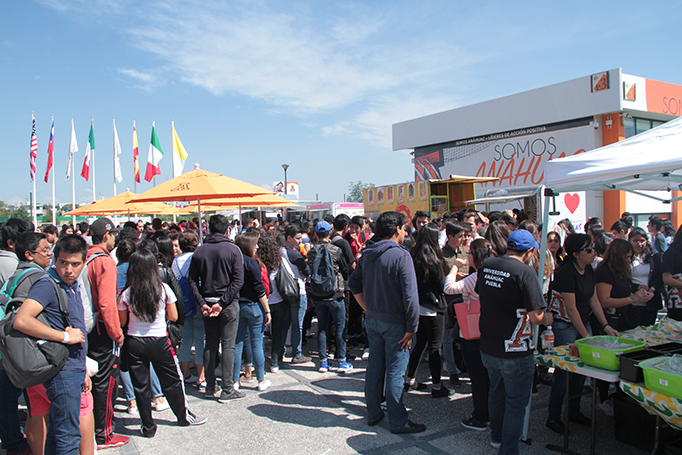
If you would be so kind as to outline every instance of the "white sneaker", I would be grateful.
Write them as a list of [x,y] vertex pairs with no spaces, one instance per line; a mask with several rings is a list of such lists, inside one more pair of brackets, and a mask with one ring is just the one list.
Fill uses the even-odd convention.
[[363,361],[367,361],[368,360],[370,355],[370,351],[369,348],[366,348],[363,353],[362,358]]
[[271,365],[270,370],[270,372],[273,373],[277,373],[279,371],[279,367],[272,367]]
[[239,381],[233,383],[233,389],[235,390],[239,390],[241,385]]
[[264,391],[268,389],[272,384],[270,380],[269,380],[266,379],[261,382],[259,382],[258,386],[258,390],[260,391]]
[[127,413],[130,415],[137,415],[138,413],[138,407],[135,405],[130,405],[127,409]]
[[170,408],[169,404],[168,404],[167,400],[163,399],[165,400],[161,402],[155,402],[153,405],[154,410],[158,412],[161,412],[166,410]]
[[501,442],[495,442],[491,440],[490,445],[494,448],[499,449],[501,446]]
[[612,399],[607,399],[607,400],[601,403],[600,403],[599,407],[604,414],[610,417],[614,417],[614,407]]

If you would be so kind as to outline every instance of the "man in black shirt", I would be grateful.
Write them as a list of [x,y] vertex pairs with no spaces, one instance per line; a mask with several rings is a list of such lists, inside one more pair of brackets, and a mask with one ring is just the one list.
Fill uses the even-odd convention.
[[545,302],[537,277],[532,268],[527,265],[533,257],[534,251],[539,246],[532,234],[524,230],[515,230],[507,240],[507,253],[502,256],[492,257],[483,262],[479,270],[476,291],[479,295],[481,307],[480,324],[481,338],[480,342],[481,358],[490,378],[489,411],[492,431],[491,445],[505,454],[518,454],[518,445],[522,431],[526,407],[529,402],[534,371],[532,324],[553,324],[552,314],[544,312]]
[[295,224],[289,224],[285,229],[285,235],[286,239],[284,247],[287,257],[292,266],[292,271],[299,282],[300,296],[299,305],[289,305],[291,312],[291,326],[292,364],[309,363],[312,359],[309,357],[302,355],[302,331],[303,321],[306,313],[308,302],[306,291],[305,281],[310,274],[310,269],[305,259],[300,252],[300,247],[302,240],[302,233],[300,227]]

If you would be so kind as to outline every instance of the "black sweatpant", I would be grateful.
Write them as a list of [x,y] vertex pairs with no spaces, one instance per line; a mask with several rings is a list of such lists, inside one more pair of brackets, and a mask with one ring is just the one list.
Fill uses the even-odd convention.
[[436,316],[420,316],[418,330],[416,335],[417,340],[409,359],[407,377],[414,378],[424,348],[428,345],[429,365],[433,385],[441,382],[441,375],[442,361],[440,353],[442,343],[444,323],[444,314],[438,312]]
[[207,394],[208,393],[216,390],[216,381],[215,370],[219,345],[221,350],[222,389],[227,393],[231,393],[233,389],[233,379],[234,351],[239,319],[239,305],[237,300],[225,305],[217,317],[204,317],[205,334],[206,340],[204,355],[204,362],[207,386],[206,387]]
[[189,410],[184,388],[183,376],[175,353],[168,337],[142,337],[128,336],[126,340],[126,350],[128,357],[128,366],[141,419],[143,434],[153,435],[156,431],[156,425],[152,416],[152,408],[151,403],[153,399],[150,377],[150,361],[157,374],[164,395],[178,420],[178,425],[188,425]]
[[102,321],[98,319],[96,325],[88,336],[88,356],[98,362],[99,369],[97,374],[91,378],[92,382],[92,392],[94,407],[95,433],[97,444],[103,444],[109,442],[114,430],[114,408],[117,392],[117,382],[120,372],[120,351],[115,341],[110,338]]

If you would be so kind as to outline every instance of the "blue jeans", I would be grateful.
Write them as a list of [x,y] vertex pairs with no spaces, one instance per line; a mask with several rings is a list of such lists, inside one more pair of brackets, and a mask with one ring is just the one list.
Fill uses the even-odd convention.
[[264,324],[264,314],[259,302],[243,303],[239,303],[240,310],[235,349],[234,374],[233,379],[236,384],[239,380],[242,355],[245,343],[246,336],[248,330],[248,341],[252,349],[253,355],[253,360],[257,379],[259,382],[264,380],[264,347],[263,342]]
[[80,407],[85,375],[85,370],[62,370],[52,379],[44,383],[46,394],[51,403],[49,414],[45,451],[45,455],[60,454],[77,454],[81,438],[79,424]]
[[[121,381],[123,386],[126,399],[128,401],[135,399],[134,390],[130,376],[129,371],[121,371],[120,376]],[[153,367],[150,364],[150,374],[152,390],[154,398],[162,397],[163,395],[158,377]]]
[[307,295],[300,295],[299,304],[290,306],[291,314],[291,334],[292,358],[300,358],[302,355],[302,330],[303,322],[307,308]]
[[271,313],[271,334],[272,338],[271,353],[271,358],[270,362],[272,367],[278,368],[280,363],[283,359],[285,348],[285,344],[287,332],[291,323],[291,315],[292,313],[289,305],[283,302],[280,302],[269,306]]
[[498,358],[481,352],[482,361],[488,372],[490,382],[489,403],[490,426],[492,431],[491,440],[495,442],[502,442],[498,455],[515,455],[519,453],[518,446],[522,433],[526,407],[529,403],[535,368],[533,354],[515,358]]
[[[566,388],[566,379],[567,371],[559,368],[555,368],[554,379],[550,395],[548,409],[548,420],[553,421],[562,421],[561,413],[565,398]],[[575,326],[571,323],[555,319],[552,328],[555,335],[555,346],[565,346],[576,341],[578,339],[582,338]],[[573,417],[580,413],[580,394],[583,388],[586,377],[579,374],[572,374],[570,380],[570,396],[575,397],[569,400],[569,417]],[[585,326],[591,336],[591,327],[588,322]]]
[[461,373],[461,372],[457,366],[454,354],[454,344],[455,340],[458,336],[457,330],[457,326],[449,329],[445,326],[443,333],[442,346],[443,358],[446,368],[450,376],[457,375]]
[[189,362],[191,355],[191,348],[193,344],[195,348],[195,363],[198,365],[203,365],[203,355],[205,343],[205,334],[203,318],[201,312],[190,318],[186,318],[182,330],[183,341],[180,345],[179,350],[179,360],[182,362]]
[[327,332],[329,325],[329,319],[331,316],[336,328],[336,352],[335,359],[340,363],[346,361],[346,343],[343,336],[345,327],[345,300],[342,298],[337,300],[313,300],[318,320],[318,346],[319,356],[321,361],[327,361],[327,355],[326,349],[327,345]]
[[406,425],[408,418],[408,414],[403,402],[403,390],[404,376],[409,358],[409,351],[401,349],[399,342],[404,336],[406,332],[406,327],[404,323],[393,323],[366,318],[365,324],[369,345],[370,353],[365,380],[365,397],[367,405],[369,420],[377,420],[381,415],[381,404],[385,379],[386,402],[389,424],[391,429],[397,429]]
[[12,383],[4,370],[0,369],[0,439],[4,445],[8,453],[19,453],[28,449],[29,447],[27,440],[21,430],[18,413],[18,398],[22,394],[22,390],[15,387]]

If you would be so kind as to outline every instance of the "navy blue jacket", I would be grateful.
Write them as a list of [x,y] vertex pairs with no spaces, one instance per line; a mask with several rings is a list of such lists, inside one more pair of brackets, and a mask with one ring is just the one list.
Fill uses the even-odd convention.
[[[207,304],[205,298],[210,297],[220,298],[219,304],[224,307],[237,299],[244,280],[244,268],[241,250],[224,234],[212,234],[207,238],[205,243],[196,250],[193,256],[189,271],[188,284],[197,303],[200,307]],[[213,306],[209,302],[207,306]]]

